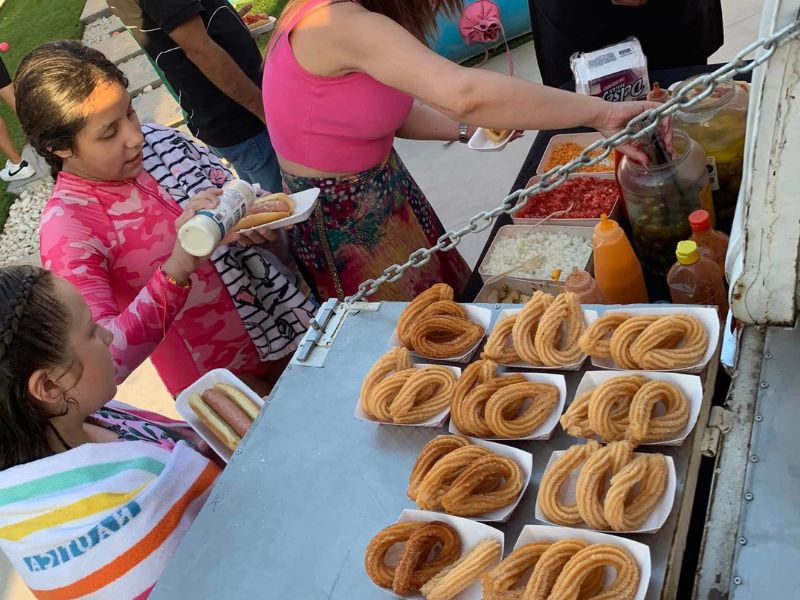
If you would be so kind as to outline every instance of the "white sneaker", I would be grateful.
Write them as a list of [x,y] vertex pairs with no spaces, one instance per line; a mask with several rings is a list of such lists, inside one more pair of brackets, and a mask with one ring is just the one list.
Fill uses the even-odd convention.
[[36,174],[36,169],[23,159],[20,164],[16,165],[7,160],[5,168],[0,171],[0,178],[4,181],[8,182],[26,179],[32,177]]

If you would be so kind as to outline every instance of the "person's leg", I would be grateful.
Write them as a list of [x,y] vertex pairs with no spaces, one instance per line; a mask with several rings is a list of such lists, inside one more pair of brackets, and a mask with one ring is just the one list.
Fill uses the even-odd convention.
[[0,149],[8,158],[13,165],[18,165],[22,163],[22,158],[15,146],[10,136],[7,125],[4,120],[0,117]]
[[281,175],[276,156],[265,128],[261,133],[237,145],[226,147],[211,147],[215,152],[229,161],[237,172],[240,177],[252,183],[258,183],[264,191],[277,192],[282,191]]
[[9,83],[9,84],[0,88],[0,97],[16,114],[16,107],[14,89],[13,83]]

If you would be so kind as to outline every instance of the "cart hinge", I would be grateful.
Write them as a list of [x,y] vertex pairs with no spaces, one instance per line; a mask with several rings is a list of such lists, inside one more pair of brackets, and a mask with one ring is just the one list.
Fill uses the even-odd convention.
[[720,406],[712,406],[707,424],[704,430],[702,446],[702,455],[708,457],[716,457],[723,436],[730,431],[735,421],[734,414]]
[[375,303],[363,302],[347,303],[334,299],[329,299],[320,308],[309,324],[309,327],[298,348],[290,364],[298,366],[315,367],[322,367],[326,356],[347,317],[362,311],[376,312],[380,307],[380,302]]

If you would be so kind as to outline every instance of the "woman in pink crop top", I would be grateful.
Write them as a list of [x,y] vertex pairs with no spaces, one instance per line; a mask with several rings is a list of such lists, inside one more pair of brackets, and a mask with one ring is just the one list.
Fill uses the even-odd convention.
[[[267,123],[288,190],[294,191],[315,185],[323,190],[313,219],[292,231],[293,251],[322,297],[352,295],[361,281],[379,276],[386,266],[404,262],[415,249],[434,245],[444,231],[435,213],[391,146],[395,136],[421,140],[466,141],[477,125],[502,129],[533,130],[588,126],[610,135],[654,103],[611,103],[488,71],[461,67],[432,52],[423,41],[434,32],[437,13],[461,14],[462,0],[290,0],[272,39],[265,65],[262,89]],[[374,297],[408,300],[435,281],[444,281],[461,291],[469,269],[456,251],[435,254],[425,268],[408,270],[401,280],[382,286]],[[627,152],[643,159],[641,151],[628,147]]]
[[195,259],[177,244],[176,229],[200,208],[217,205],[218,188],[232,176],[211,151],[175,130],[153,124],[141,126],[131,103],[124,74],[100,53],[71,40],[42,45],[23,59],[16,76],[20,120],[31,143],[50,165],[56,181],[41,219],[40,238],[42,264],[75,285],[90,307],[95,320],[114,334],[111,349],[119,382],[149,356],[173,396],[213,368],[227,368],[243,377],[255,390],[265,394],[304,333],[315,306],[298,288],[297,278],[262,244],[221,244],[210,257]]

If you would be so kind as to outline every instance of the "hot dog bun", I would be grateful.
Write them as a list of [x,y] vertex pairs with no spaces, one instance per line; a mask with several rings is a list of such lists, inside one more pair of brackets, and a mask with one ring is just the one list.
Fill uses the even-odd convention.
[[246,216],[239,221],[235,227],[236,231],[264,225],[291,216],[294,210],[294,203],[290,197],[283,193],[276,193],[257,198],[251,207]]
[[219,383],[214,386],[215,389],[223,392],[253,421],[256,419],[261,408],[253,402],[248,396],[233,386],[223,383]]
[[189,397],[188,403],[190,407],[206,427],[227,447],[231,450],[235,450],[241,440],[241,436],[238,435],[231,426],[227,423],[203,401],[200,395],[194,394]]

